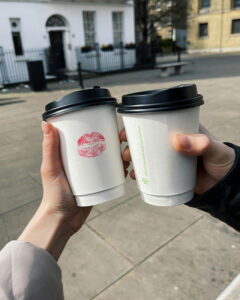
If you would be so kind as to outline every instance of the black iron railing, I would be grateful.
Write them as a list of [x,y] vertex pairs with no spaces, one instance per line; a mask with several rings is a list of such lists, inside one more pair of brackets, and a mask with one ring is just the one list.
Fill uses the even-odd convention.
[[76,52],[77,62],[80,62],[83,70],[96,72],[100,73],[128,69],[134,68],[136,61],[136,52],[134,46],[130,47],[131,46],[124,46],[122,42],[119,46],[106,46],[100,47],[98,43],[91,47],[77,47]]
[[[91,71],[101,73],[122,70],[135,68],[136,62],[136,54],[135,45],[131,44],[125,45],[122,43],[116,47],[111,45],[101,47],[96,43],[93,47],[76,47],[76,63],[75,70],[77,70],[77,64],[81,62],[82,70]],[[66,70],[59,70],[55,58],[54,60],[49,49],[32,49],[24,50],[23,55],[16,55],[14,50],[7,50],[0,47],[0,85],[6,85],[15,83],[28,82],[29,78],[27,66],[27,61],[32,61],[41,60],[43,63],[44,71],[45,75],[50,74],[60,78],[59,71],[63,72]]]
[[28,82],[29,80],[28,72],[27,67],[27,61],[39,60],[43,61],[44,68],[44,72],[47,73],[48,71],[48,49],[34,49],[24,50],[23,55],[16,55],[14,50],[6,50],[0,47],[0,84],[4,85],[9,84],[21,82]]

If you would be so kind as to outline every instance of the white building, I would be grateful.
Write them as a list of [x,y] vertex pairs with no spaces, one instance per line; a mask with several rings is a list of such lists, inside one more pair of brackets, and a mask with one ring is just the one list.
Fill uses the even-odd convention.
[[[38,59],[44,56],[45,49],[50,49],[51,55],[54,56],[59,68],[64,68],[70,70],[76,70],[78,56],[75,51],[81,52],[81,48],[85,46],[92,46],[96,43],[100,44],[100,50],[103,45],[115,45],[122,41],[123,45],[135,42],[134,17],[133,1],[125,0],[77,0],[73,1],[61,0],[48,0],[0,1],[0,47],[2,47],[0,54],[0,78],[4,70],[9,69],[8,56],[12,53],[15,55],[14,62],[16,69],[17,62],[21,67],[21,61],[28,60]],[[43,58],[45,69],[47,63]],[[3,63],[3,54],[5,54],[5,60]]]

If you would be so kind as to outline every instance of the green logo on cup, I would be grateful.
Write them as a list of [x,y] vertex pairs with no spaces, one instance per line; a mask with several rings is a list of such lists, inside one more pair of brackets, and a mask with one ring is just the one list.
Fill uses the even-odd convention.
[[147,184],[149,182],[146,178],[142,178],[142,182],[145,184]]
[[144,166],[144,176],[146,176],[142,178],[142,182],[145,184],[147,184],[150,182],[148,181],[150,180],[146,179],[148,175],[147,169],[146,156],[145,158],[144,144],[143,140],[142,131],[140,126],[138,126],[138,131],[139,137],[141,148],[142,155]]

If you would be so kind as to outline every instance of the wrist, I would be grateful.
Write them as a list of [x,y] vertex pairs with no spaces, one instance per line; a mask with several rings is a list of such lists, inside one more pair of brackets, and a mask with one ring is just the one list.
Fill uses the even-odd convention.
[[61,215],[54,212],[51,212],[48,208],[41,204],[33,217],[26,227],[23,232],[18,239],[25,241],[44,249],[50,253],[57,261],[63,250],[67,242],[74,232]]

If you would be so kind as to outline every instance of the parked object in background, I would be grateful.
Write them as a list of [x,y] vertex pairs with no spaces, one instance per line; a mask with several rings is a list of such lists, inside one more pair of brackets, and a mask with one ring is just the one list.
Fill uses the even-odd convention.
[[154,43],[149,44],[144,42],[139,42],[141,43],[137,44],[136,49],[137,65],[140,66],[147,66],[152,67],[155,65],[156,57],[156,42]]
[[172,62],[174,63],[158,64],[155,67],[155,68],[160,70],[160,76],[163,77],[167,77],[171,75],[176,75],[183,74],[185,72],[186,66],[190,63],[186,62]]
[[28,69],[29,79],[30,86],[33,91],[39,91],[46,90],[46,82],[44,74],[43,63],[42,61],[28,61],[27,64]]

